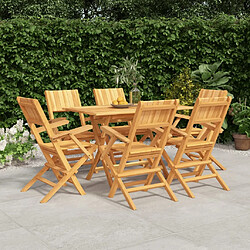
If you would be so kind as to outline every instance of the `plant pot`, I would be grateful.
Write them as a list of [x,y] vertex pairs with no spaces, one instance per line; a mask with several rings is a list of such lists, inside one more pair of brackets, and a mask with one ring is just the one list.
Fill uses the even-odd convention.
[[242,134],[235,134],[234,132],[233,136],[235,144],[235,149],[240,150],[246,150],[250,149],[250,138],[246,136],[248,135]]

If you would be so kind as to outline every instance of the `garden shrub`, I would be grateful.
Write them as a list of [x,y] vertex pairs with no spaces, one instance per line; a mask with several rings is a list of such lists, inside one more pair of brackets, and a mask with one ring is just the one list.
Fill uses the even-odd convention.
[[[166,95],[165,90],[169,88],[175,75],[179,74],[182,68],[187,67],[194,71],[202,63],[213,63],[217,61],[223,61],[222,70],[230,73],[231,78],[229,83],[233,88],[232,92],[237,100],[240,97],[250,99],[249,74],[249,49],[250,19],[237,19],[231,16],[224,15],[212,20],[204,20],[197,18],[187,20],[173,19],[150,20],[152,19],[128,20],[116,22],[99,19],[93,20],[76,20],[36,18],[7,20],[0,22],[0,127],[12,126],[23,115],[16,101],[17,96],[37,98],[41,102],[42,106],[46,111],[46,104],[44,96],[44,90],[69,89],[78,89],[83,105],[94,105],[94,100],[92,89],[97,88],[118,87],[111,79],[113,75],[111,69],[111,65],[118,65],[126,56],[138,59],[141,67],[140,72],[146,78],[138,85],[143,94],[142,100],[164,99]],[[78,115],[67,115],[74,127],[80,124]],[[124,90],[127,95],[130,89],[124,84]]]

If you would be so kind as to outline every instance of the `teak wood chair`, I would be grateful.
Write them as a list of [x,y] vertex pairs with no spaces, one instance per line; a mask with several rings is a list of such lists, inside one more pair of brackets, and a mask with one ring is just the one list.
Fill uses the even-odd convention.
[[[205,89],[201,89],[199,93],[198,99],[199,98],[205,98],[222,97],[226,97],[228,93],[228,91],[226,90],[219,90]],[[176,118],[174,123],[173,126],[176,127],[178,123],[179,123],[181,119],[186,119],[187,121],[190,117],[190,116],[178,114],[176,114]],[[199,134],[201,135],[205,132],[206,128],[201,129],[199,128],[193,128],[192,133],[195,136],[199,136]],[[212,155],[211,154],[210,159],[222,170],[226,170],[226,168]],[[220,133],[224,131],[223,130],[221,127]],[[190,156],[189,154],[188,156]]]
[[[45,93],[45,97],[46,99],[49,116],[50,119],[54,119],[54,113],[63,112],[65,112],[64,108],[66,108],[81,107],[81,103],[79,93],[77,89],[73,89],[75,90],[46,90]],[[89,142],[94,139],[94,135],[92,131],[86,131],[86,132],[82,134],[78,134],[77,137],[80,140],[88,141]],[[86,125],[86,121],[90,120],[88,119],[90,118],[85,118],[83,113],[79,113],[80,120],[82,126]],[[92,164],[94,160],[90,160],[84,163],[84,165]],[[55,127],[54,131],[60,133],[60,131],[58,131]],[[81,153],[81,151],[78,152]]]
[[[136,209],[135,205],[130,196],[129,193],[139,191],[146,191],[153,188],[164,187],[173,201],[177,201],[177,199],[161,172],[161,168],[158,165],[165,147],[173,120],[175,115],[179,100],[167,100],[163,101],[157,101],[139,102],[138,106],[129,131],[128,137],[126,137],[114,129],[108,126],[102,126],[101,130],[110,137],[109,143],[100,147],[102,153],[101,158],[105,161],[105,165],[109,170],[105,172],[111,174],[107,176],[112,185],[109,193],[109,197],[113,197],[116,192],[117,188],[120,188],[128,203],[131,209],[135,210]],[[148,146],[142,142],[133,141],[136,134],[137,129],[154,128],[160,127],[164,128],[161,136],[156,135]],[[119,164],[114,164],[111,159],[110,153],[114,151],[122,152],[122,157]],[[127,182],[125,184],[123,178],[145,175],[148,177],[144,180],[142,180]],[[160,182],[152,184],[151,183],[156,174]],[[132,167],[137,166],[136,168],[125,170],[125,167]],[[122,143],[115,144],[115,140],[120,140]]]
[[[170,158],[165,151],[163,155],[171,169],[167,179],[169,185],[176,176],[185,190],[190,197],[194,198],[194,196],[187,184],[189,182],[196,182],[200,180],[212,178],[216,178],[225,191],[229,189],[212,164],[211,155],[213,149],[220,131],[222,124],[224,120],[231,101],[231,97],[216,97],[212,98],[199,98],[197,99],[186,129],[185,131],[175,128],[171,128],[177,136],[168,140],[168,145],[176,145],[178,149],[173,161]],[[197,124],[204,126],[201,133],[197,136],[192,136],[192,128]],[[194,170],[190,172],[181,174],[180,170],[194,167]],[[213,173],[204,175],[202,175],[206,166]],[[183,157],[185,154],[189,156],[189,159]],[[187,177],[192,176],[194,177]]]
[[[59,134],[54,132],[53,129],[66,124],[69,122],[63,118],[59,118],[48,121],[38,100],[29,98],[17,97],[18,102],[28,123],[31,130],[35,137],[37,142],[47,161],[44,166],[26,186],[21,190],[22,192],[26,191],[38,180],[39,180],[53,187],[46,196],[41,200],[41,204],[47,202],[61,187],[66,185],[66,181],[72,183],[80,194],[84,195],[85,193],[76,176],[76,174],[83,163],[87,161],[87,159],[92,158],[93,152],[96,150],[97,146],[88,142],[79,141],[76,137],[79,133],[84,133],[92,129],[92,125],[87,125],[67,131],[64,131]],[[41,176],[49,170],[51,169],[59,182],[55,183]],[[66,158],[67,154],[71,155],[74,150],[79,151],[79,148],[84,156],[78,157],[77,162],[74,161],[77,159]],[[46,131],[49,137],[51,142],[44,143],[39,133]],[[65,138],[68,139],[61,140]]]
[[[115,100],[119,97],[126,99],[123,88],[107,88],[103,89],[93,89],[96,105],[109,105],[111,104],[113,100]],[[145,129],[143,130],[137,131],[136,135],[142,135],[141,141],[145,141],[148,137],[152,139],[152,133],[150,129]],[[121,126],[114,126],[117,131],[125,136],[128,136],[130,126],[125,125]],[[131,125],[131,120],[127,121],[129,120],[126,118],[119,118],[118,120],[116,119],[111,119],[109,123],[125,122],[129,125]],[[113,156],[112,154],[112,159],[113,161],[121,159],[120,158],[120,153],[122,152],[114,152]],[[90,171],[87,177],[87,180],[91,180],[93,171]],[[104,168],[95,166],[95,172]],[[136,136],[135,136],[134,140],[137,140]]]
[[121,97],[125,99],[125,96],[123,88],[108,88],[104,89],[93,89],[93,91],[95,99],[96,105],[109,105],[111,104],[113,100],[118,99],[116,98]]

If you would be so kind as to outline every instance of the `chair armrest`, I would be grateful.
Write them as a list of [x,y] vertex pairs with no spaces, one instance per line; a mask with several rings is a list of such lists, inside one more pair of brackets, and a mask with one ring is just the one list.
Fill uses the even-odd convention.
[[123,135],[119,133],[119,132],[112,128],[108,126],[101,126],[101,130],[105,133],[111,136],[111,137],[114,136],[118,139],[126,143],[129,143],[130,141],[130,139],[129,139]]
[[[58,118],[49,120],[50,127],[53,129],[53,128],[57,128],[57,127],[65,125],[69,123],[69,122],[66,118],[62,117],[60,118]],[[37,132],[40,133],[46,131],[45,127],[43,126],[37,128]]]
[[66,120],[68,124],[69,122],[66,117],[58,117],[60,118],[50,119],[49,122],[51,124],[56,123],[61,121],[65,121],[66,123]]
[[187,133],[177,128],[172,126],[171,129],[171,134],[172,132],[172,131],[184,137],[187,137],[189,135]]
[[176,114],[175,117],[178,118],[185,119],[189,120],[190,118],[190,116],[181,114]]
[[65,131],[63,131],[58,134],[57,134],[53,137],[52,138],[53,140],[57,139],[70,135],[75,135],[86,132],[87,131],[92,129],[94,127],[91,125],[84,125],[86,126],[82,126],[71,130]]
[[164,131],[162,128],[151,128],[151,131],[156,132],[154,133],[162,135]]

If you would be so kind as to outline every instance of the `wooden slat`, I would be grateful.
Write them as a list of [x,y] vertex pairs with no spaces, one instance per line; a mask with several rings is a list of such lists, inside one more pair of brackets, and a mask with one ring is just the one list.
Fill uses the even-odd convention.
[[197,166],[202,165],[206,165],[211,163],[211,160],[202,161],[198,161],[194,160],[195,161],[189,160],[191,161],[187,162],[180,163],[176,165],[175,164],[175,168],[179,169],[181,168],[185,168]]
[[215,174],[209,174],[211,175],[198,176],[191,178],[186,178],[184,179],[186,183],[187,182],[191,182],[205,179],[214,178],[218,176]]
[[55,183],[50,181],[42,177],[37,177],[38,181],[39,179],[40,181],[45,183],[53,187],[57,184]]
[[160,172],[161,170],[161,169],[157,167],[157,168],[152,169],[146,168],[140,169],[136,169],[123,171],[123,172],[118,174],[118,177],[122,178],[125,177],[135,176],[139,175],[143,175],[151,173]]
[[147,180],[139,180],[137,181],[132,181],[124,183],[124,184],[126,187],[139,185],[144,184],[145,184]]
[[148,185],[136,187],[127,189],[127,190],[129,193],[133,192],[146,190],[156,188],[163,187],[166,185],[163,183],[158,183],[154,184]]

